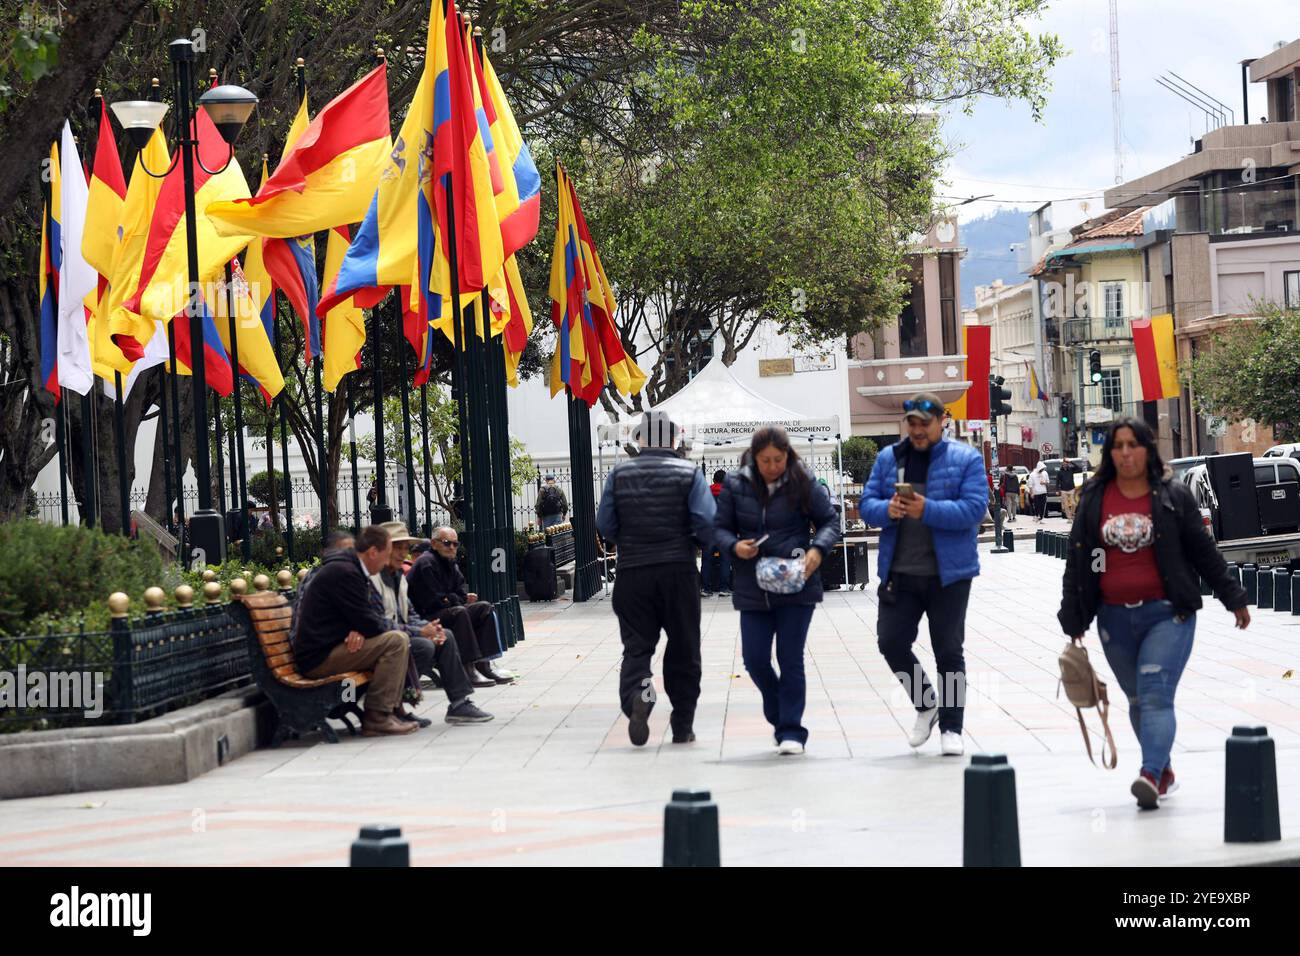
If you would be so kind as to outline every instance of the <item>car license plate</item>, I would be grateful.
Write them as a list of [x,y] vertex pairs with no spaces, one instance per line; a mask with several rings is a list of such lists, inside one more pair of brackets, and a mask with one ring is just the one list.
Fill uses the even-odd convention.
[[1286,565],[1289,561],[1289,552],[1284,550],[1257,554],[1256,565],[1262,567],[1270,567],[1280,565]]

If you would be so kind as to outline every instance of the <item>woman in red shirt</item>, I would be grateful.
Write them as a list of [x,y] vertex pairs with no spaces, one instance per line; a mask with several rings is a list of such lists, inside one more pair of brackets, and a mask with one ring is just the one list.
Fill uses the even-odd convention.
[[1095,615],[1105,657],[1129,702],[1130,721],[1141,746],[1142,767],[1130,790],[1142,808],[1151,809],[1176,786],[1169,760],[1176,729],[1174,698],[1177,685],[1192,649],[1196,612],[1201,607],[1198,574],[1235,617],[1238,628],[1246,628],[1250,619],[1244,590],[1228,573],[1225,563],[1203,525],[1197,505],[1186,485],[1167,476],[1151,428],[1143,421],[1125,415],[1113,422],[1104,445],[1098,471],[1082,490],[1072,529],[1064,579],[1062,605],[1058,617],[1066,634],[1079,643]]

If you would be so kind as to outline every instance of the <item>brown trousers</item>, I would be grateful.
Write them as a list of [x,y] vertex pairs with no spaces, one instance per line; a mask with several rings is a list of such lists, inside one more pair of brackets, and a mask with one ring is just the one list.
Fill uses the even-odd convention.
[[333,648],[324,662],[304,676],[314,679],[355,671],[373,670],[373,677],[366,687],[364,705],[366,712],[377,715],[390,713],[398,707],[408,671],[409,637],[401,631],[389,631],[365,640],[358,651],[350,652],[343,641]]

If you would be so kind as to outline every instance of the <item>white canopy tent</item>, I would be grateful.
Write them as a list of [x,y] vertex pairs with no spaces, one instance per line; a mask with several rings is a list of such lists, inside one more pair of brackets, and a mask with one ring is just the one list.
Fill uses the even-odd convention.
[[[838,416],[819,418],[804,415],[773,402],[742,383],[719,358],[715,357],[679,391],[650,410],[664,413],[680,427],[691,458],[701,458],[708,448],[748,446],[755,430],[765,426],[777,425],[786,429],[793,444],[814,446],[819,442],[834,443],[837,448],[837,477],[842,539],[845,531],[842,441]],[[598,455],[603,473],[603,453],[607,445],[613,445],[615,462],[622,446],[636,443],[634,432],[642,417],[638,414],[598,425]],[[844,547],[844,586],[848,586],[848,548]]]

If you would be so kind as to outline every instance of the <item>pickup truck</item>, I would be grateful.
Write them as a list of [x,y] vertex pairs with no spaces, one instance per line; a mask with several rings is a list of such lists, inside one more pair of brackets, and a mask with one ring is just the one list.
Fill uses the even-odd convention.
[[1240,489],[1237,494],[1255,494],[1259,524],[1255,535],[1224,538],[1216,532],[1220,507],[1219,496],[1224,490],[1215,488],[1210,478],[1208,466],[1202,462],[1187,469],[1181,476],[1196,497],[1207,531],[1215,538],[1218,548],[1226,560],[1240,564],[1251,563],[1261,567],[1289,567],[1300,570],[1300,462],[1285,457],[1253,458],[1253,489]]

